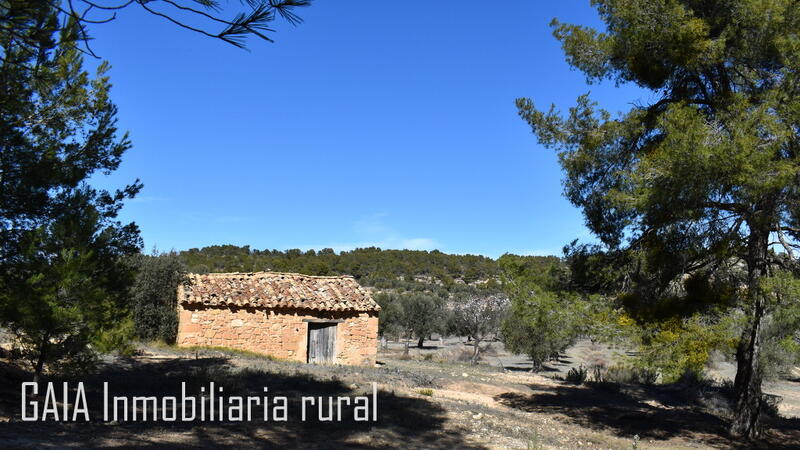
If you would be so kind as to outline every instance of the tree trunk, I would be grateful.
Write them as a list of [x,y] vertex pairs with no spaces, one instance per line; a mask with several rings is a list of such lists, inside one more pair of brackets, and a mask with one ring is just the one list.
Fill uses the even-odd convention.
[[418,341],[417,346],[418,348],[422,348],[423,347],[424,337],[420,337]]
[[757,438],[761,431],[760,415],[763,398],[762,393],[762,369],[760,360],[762,323],[765,312],[764,299],[760,289],[761,278],[767,274],[767,263],[768,233],[764,232],[751,231],[751,235],[748,245],[748,295],[751,300],[751,315],[748,325],[743,332],[737,351],[737,370],[734,387],[735,393],[735,410],[730,430],[732,435],[749,439]]
[[40,346],[38,358],[34,368],[34,372],[33,381],[38,384],[40,380],[41,376],[43,372],[44,363],[46,358],[46,353],[47,341],[50,338],[44,338]]
[[480,341],[477,339],[473,340],[474,350],[472,357],[471,358],[471,364],[477,364],[478,362],[480,348],[479,347]]
[[761,340],[761,325],[763,314],[763,300],[759,299],[754,306],[754,310],[751,324],[745,329],[737,350],[737,371],[735,381],[735,411],[731,427],[731,433],[735,436],[747,438],[757,438],[760,433],[760,419],[762,396],[761,384],[762,380],[762,370],[760,362]]

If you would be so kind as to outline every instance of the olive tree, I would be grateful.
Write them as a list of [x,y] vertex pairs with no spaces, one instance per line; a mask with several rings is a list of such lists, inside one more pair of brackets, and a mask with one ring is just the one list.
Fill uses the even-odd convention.
[[479,361],[480,344],[489,337],[498,334],[503,320],[507,314],[508,306],[508,300],[505,296],[497,294],[485,295],[475,293],[456,300],[453,307],[455,326],[460,333],[471,337],[474,349],[470,360],[474,365]]

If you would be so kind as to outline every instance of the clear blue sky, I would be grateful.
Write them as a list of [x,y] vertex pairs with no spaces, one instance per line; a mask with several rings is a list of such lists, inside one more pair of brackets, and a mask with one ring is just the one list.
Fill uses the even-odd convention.
[[306,23],[296,28],[280,24],[273,44],[249,39],[250,52],[183,30],[132,7],[120,13],[116,22],[92,27],[94,51],[111,62],[112,96],[119,107],[120,128],[129,131],[134,144],[117,173],[96,182],[103,186],[118,186],[139,177],[146,186],[137,200],[127,203],[121,218],[138,222],[147,249],[178,250],[217,244],[249,245],[254,248],[331,248],[342,250],[374,245],[384,248],[439,249],[446,252],[482,254],[495,257],[507,252],[523,254],[559,254],[562,246],[575,238],[589,239],[581,214],[562,197],[561,172],[554,153],[538,146],[527,125],[516,114],[514,98],[527,95],[543,106],[555,103],[566,110],[577,96],[588,91],[607,109],[618,112],[643,95],[633,87],[615,88],[614,83],[586,86],[583,75],[569,69],[548,24],[553,17],[569,22],[600,25],[587,0],[536,2],[530,0],[409,2],[364,0],[319,1],[300,12]]

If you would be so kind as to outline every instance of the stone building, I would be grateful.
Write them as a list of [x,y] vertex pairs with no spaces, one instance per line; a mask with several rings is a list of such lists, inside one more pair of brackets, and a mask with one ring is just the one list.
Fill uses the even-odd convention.
[[350,276],[311,276],[289,273],[261,272],[257,273],[230,273],[190,274],[186,283],[178,287],[178,305],[179,321],[177,343],[181,346],[218,346],[247,350],[294,361],[359,365],[374,365],[377,350],[378,314],[380,308],[368,292]]

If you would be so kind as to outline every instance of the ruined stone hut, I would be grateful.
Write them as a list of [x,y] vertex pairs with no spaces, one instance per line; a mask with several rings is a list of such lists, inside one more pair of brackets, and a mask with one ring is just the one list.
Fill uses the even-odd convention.
[[229,273],[189,274],[187,282],[178,287],[178,305],[179,321],[177,343],[181,346],[219,346],[251,351],[284,359],[304,362],[361,365],[374,365],[377,348],[378,314],[380,308],[368,292],[350,276],[312,276],[290,273],[261,272],[257,273]]

